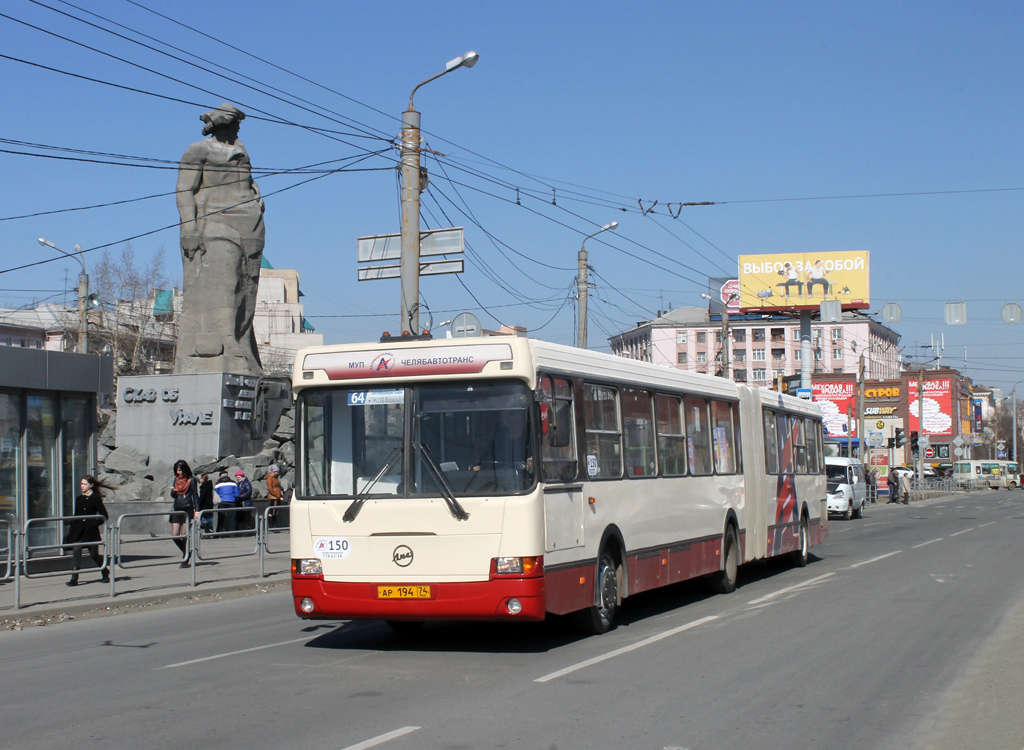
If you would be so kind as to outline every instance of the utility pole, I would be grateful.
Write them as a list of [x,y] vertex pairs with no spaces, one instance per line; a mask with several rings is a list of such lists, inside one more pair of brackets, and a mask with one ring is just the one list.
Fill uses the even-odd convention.
[[863,464],[865,455],[865,434],[864,411],[864,391],[865,359],[862,352],[859,359],[858,376],[859,387],[858,404],[858,425],[859,447],[859,458]]
[[618,221],[613,221],[583,239],[578,255],[578,269],[577,282],[578,304],[577,339],[578,348],[587,348],[587,328],[588,256],[585,246],[587,240],[605,231],[617,229]]
[[408,106],[402,117],[401,148],[401,252],[400,270],[401,290],[401,332],[419,333],[420,217],[421,172],[420,167],[420,114],[414,107],[413,98],[417,90],[424,85],[460,67],[472,68],[480,56],[475,52],[471,51],[446,63],[445,70],[423,81],[414,88],[410,94]]

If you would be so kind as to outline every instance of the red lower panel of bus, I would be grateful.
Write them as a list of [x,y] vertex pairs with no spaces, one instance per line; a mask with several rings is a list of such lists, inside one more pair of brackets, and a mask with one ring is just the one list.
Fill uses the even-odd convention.
[[[465,620],[543,620],[545,615],[545,578],[515,579],[502,579],[480,582],[430,584],[430,599],[386,599],[378,598],[378,583],[326,582],[318,578],[292,577],[292,589],[296,615],[305,619]],[[508,601],[514,598],[521,602],[522,610],[513,616],[508,609]],[[314,604],[313,612],[304,612],[300,605],[304,598],[310,598]]]

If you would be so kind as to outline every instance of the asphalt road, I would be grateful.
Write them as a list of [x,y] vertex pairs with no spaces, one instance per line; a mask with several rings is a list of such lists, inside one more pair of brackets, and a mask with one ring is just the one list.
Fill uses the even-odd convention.
[[687,748],[1024,748],[1024,719],[1020,715],[1024,582],[1018,571],[1024,516],[1024,492],[985,492],[912,506],[868,506],[863,520],[832,520],[830,536],[803,570],[772,562],[744,568],[735,594],[711,597],[693,582],[629,599],[619,627],[602,637],[580,637],[565,620],[519,625],[432,623],[414,637],[394,635],[382,622],[304,622],[294,618],[287,593],[124,615],[0,633],[0,748],[174,748],[341,750],[433,748]]

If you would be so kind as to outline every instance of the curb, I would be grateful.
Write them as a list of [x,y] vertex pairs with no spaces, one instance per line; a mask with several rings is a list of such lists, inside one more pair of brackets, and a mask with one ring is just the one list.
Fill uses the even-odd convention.
[[49,603],[34,605],[21,609],[9,609],[0,614],[0,630],[20,630],[30,626],[41,626],[70,621],[112,616],[149,609],[185,606],[267,594],[290,590],[291,582],[290,577],[284,580],[267,581],[263,580],[200,589],[172,590],[164,593],[138,596],[126,595],[112,599],[104,597],[102,603],[98,601],[69,604]]

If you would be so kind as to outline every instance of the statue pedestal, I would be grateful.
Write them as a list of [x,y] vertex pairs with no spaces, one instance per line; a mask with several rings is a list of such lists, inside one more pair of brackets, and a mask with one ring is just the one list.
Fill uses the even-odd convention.
[[[290,405],[290,390],[280,379],[264,380],[255,377],[221,373],[140,376],[123,376],[119,379],[117,393],[116,443],[149,455],[151,464],[155,462],[170,464],[181,458],[191,463],[195,457],[247,456],[259,453],[265,440],[275,430],[282,411]],[[253,435],[254,420],[257,427],[257,436]]]

